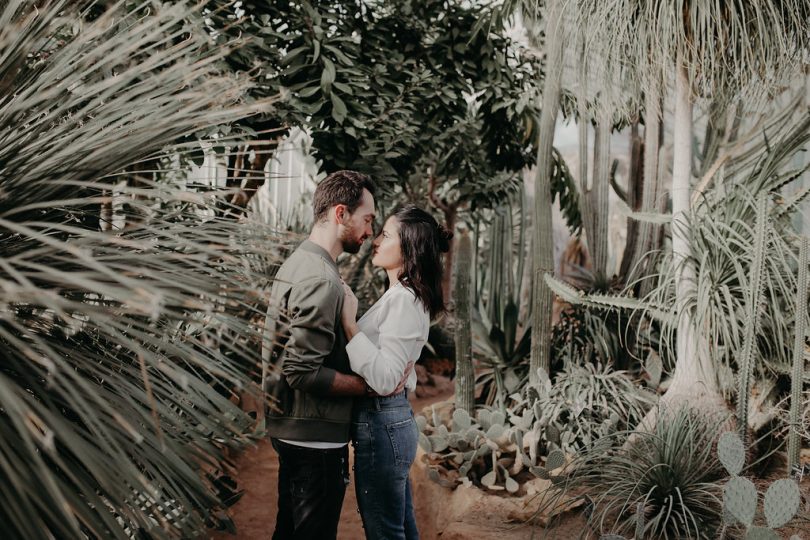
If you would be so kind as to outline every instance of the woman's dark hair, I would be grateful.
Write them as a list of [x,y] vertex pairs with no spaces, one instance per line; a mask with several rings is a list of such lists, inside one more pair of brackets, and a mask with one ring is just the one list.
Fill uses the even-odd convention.
[[431,214],[413,205],[408,205],[398,210],[393,214],[399,225],[400,246],[403,259],[403,268],[399,277],[403,283],[413,289],[416,296],[429,312],[431,320],[446,310],[441,286],[443,270],[441,255],[449,250],[449,242],[454,234],[439,224]]

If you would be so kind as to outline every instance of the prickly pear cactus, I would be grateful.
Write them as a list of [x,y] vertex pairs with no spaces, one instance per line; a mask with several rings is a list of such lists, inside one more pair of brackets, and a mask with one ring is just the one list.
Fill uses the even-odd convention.
[[745,537],[746,540],[781,540],[781,537],[777,533],[770,529],[763,527],[754,527],[749,529]]
[[761,540],[776,539],[780,537],[771,529],[777,529],[788,523],[799,509],[801,498],[799,487],[793,479],[780,479],[770,485],[764,497],[764,512],[768,527],[752,526],[757,507],[758,495],[755,485],[749,480],[738,475],[742,470],[745,459],[745,448],[739,436],[730,432],[723,434],[718,442],[718,455],[722,463],[731,475],[723,491],[724,507],[724,522],[729,525],[739,522],[747,527],[746,540]]
[[[434,406],[428,418],[416,415],[416,422],[419,429],[419,445],[425,453],[423,459],[428,465],[430,478],[444,485],[470,484],[474,482],[489,490],[516,493],[520,490],[520,485],[516,479],[522,470],[527,469],[537,476],[559,482],[563,477],[551,476],[550,472],[565,465],[565,453],[560,450],[559,444],[568,434],[542,425],[534,415],[534,409],[528,401],[515,393],[511,407],[505,411],[483,407],[477,409],[473,418],[465,408],[448,409]],[[540,466],[542,451],[553,449],[547,459],[545,466]],[[544,436],[548,431],[556,441],[547,440]]]
[[744,465],[745,459],[745,448],[739,436],[731,431],[723,433],[718,442],[718,457],[723,465],[730,474],[735,476],[740,474]]
[[733,476],[728,482],[724,489],[724,505],[733,516],[747,527],[751,526],[756,511],[757,503],[757,491],[755,486],[749,479],[737,476]]
[[766,519],[769,527],[775,529],[781,527],[791,520],[798,510],[801,502],[801,497],[799,488],[796,482],[790,479],[780,479],[771,484],[765,495],[764,508]]

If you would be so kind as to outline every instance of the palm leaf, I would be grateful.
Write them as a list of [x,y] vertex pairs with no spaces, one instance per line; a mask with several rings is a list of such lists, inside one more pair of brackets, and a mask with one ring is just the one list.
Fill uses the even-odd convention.
[[283,239],[259,225],[216,218],[216,194],[188,192],[167,181],[116,187],[133,216],[124,230],[100,231],[101,207],[111,202],[112,185],[130,165],[171,153],[174,142],[255,112],[268,104],[240,104],[247,83],[220,74],[220,54],[208,48],[210,37],[183,24],[193,10],[183,2],[159,5],[148,2],[129,10],[119,2],[89,21],[75,3],[11,0],[0,5],[0,254],[0,482],[9,487],[0,498],[0,519],[7,534],[28,538],[95,536],[125,538],[137,527],[156,537],[186,537],[199,533],[217,498],[204,473],[213,471],[224,458],[224,448],[248,443],[250,418],[229,400],[234,389],[247,388],[260,360],[259,326],[265,314],[260,296],[269,264],[276,260]]

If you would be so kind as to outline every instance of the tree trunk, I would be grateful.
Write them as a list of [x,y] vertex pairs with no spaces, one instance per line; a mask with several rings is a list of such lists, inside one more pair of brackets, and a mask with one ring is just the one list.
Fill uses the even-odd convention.
[[695,295],[695,269],[690,259],[689,226],[691,165],[692,157],[692,108],[691,89],[686,66],[679,54],[676,72],[673,156],[672,201],[673,212],[672,233],[673,262],[676,266],[676,302],[679,319],[677,331],[676,365],[672,383],[664,397],[667,402],[679,401],[683,398],[701,396],[716,397],[718,393],[716,375],[692,317],[691,309],[685,300]]
[[532,300],[533,304],[532,331],[530,363],[530,383],[539,383],[538,368],[550,372],[550,345],[552,333],[552,313],[553,295],[546,283],[544,277],[546,273],[553,273],[552,200],[550,186],[550,177],[552,169],[552,149],[554,132],[559,105],[562,68],[562,42],[563,36],[562,19],[563,7],[562,0],[551,0],[548,4],[548,13],[546,29],[546,49],[547,57],[545,87],[544,86],[538,138],[537,177],[535,181],[533,232],[534,246],[532,280],[533,291]]

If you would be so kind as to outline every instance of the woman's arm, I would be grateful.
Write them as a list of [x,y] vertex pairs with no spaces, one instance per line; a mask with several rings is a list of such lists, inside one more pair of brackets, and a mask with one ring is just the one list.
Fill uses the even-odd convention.
[[380,307],[379,343],[375,345],[363,332],[356,332],[347,346],[347,350],[352,370],[364,378],[369,386],[380,395],[389,395],[395,390],[403,379],[408,363],[416,360],[426,339],[427,314],[417,306],[417,301],[410,292],[404,294],[400,293],[387,299],[386,304]]

